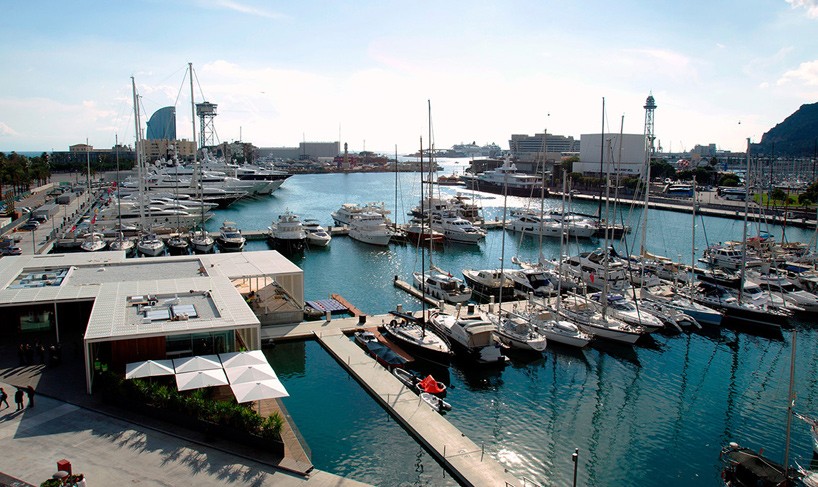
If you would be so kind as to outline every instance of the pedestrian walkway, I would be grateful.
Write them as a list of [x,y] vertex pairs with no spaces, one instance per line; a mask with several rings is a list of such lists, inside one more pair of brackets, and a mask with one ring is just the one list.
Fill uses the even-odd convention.
[[[206,445],[194,443],[165,432],[131,423],[111,416],[38,394],[34,407],[15,412],[12,400],[11,407],[0,406],[0,434],[4,447],[4,454],[0,456],[0,472],[37,486],[54,475],[58,460],[66,459],[71,462],[73,473],[84,473],[91,485],[185,485],[210,486],[241,485],[295,487],[350,487],[366,485],[355,481],[341,478],[325,472],[313,471],[307,478],[278,470],[268,465],[252,461]],[[0,382],[0,386],[13,398],[14,386]]]

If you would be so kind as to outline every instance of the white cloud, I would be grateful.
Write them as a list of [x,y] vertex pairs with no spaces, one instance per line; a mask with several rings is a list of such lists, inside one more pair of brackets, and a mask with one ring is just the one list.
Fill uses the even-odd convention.
[[818,19],[818,0],[784,0],[794,9],[798,8],[802,8],[806,9],[806,13],[808,17]]
[[818,86],[818,60],[801,63],[797,69],[787,71],[777,80],[777,85],[797,84],[801,84],[805,86]]
[[0,122],[0,137],[8,137],[20,135],[17,132],[3,122]]
[[282,14],[259,7],[253,6],[238,2],[229,0],[208,0],[201,3],[203,5],[212,8],[228,10],[248,15],[273,19],[280,19],[286,17]]

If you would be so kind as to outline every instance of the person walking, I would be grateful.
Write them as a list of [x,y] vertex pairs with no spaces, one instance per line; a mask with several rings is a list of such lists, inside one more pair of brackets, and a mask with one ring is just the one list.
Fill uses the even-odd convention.
[[26,393],[28,397],[28,407],[33,409],[34,405],[34,398],[35,392],[34,388],[30,385],[26,387]]
[[6,392],[5,392],[3,388],[0,388],[0,404],[4,403],[6,408],[7,408],[11,407],[7,401],[8,396]]
[[23,403],[24,393],[23,389],[17,387],[17,391],[15,393],[15,400],[17,407],[16,411],[22,410],[23,408]]

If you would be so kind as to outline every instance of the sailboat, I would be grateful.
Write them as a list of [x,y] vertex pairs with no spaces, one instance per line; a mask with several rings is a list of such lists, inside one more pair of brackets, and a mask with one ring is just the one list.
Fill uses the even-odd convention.
[[[428,295],[451,304],[465,303],[472,297],[472,290],[464,284],[462,280],[432,264],[432,246],[435,242],[432,238],[423,241],[417,240],[421,248],[421,264],[422,270],[413,272],[413,283],[415,287],[421,290],[424,295]],[[424,198],[422,144],[421,140],[421,157],[420,161],[421,181],[421,203]],[[429,273],[426,272],[424,255],[427,243],[429,247]],[[426,235],[426,219],[421,219],[419,235]],[[430,154],[432,154],[431,133],[430,129]],[[433,162],[430,158],[430,168],[435,167]]]
[[[570,304],[559,309],[559,315],[576,324],[585,331],[599,337],[630,344],[635,343],[645,332],[644,327],[627,324],[623,321],[608,315],[608,303],[606,298],[602,300],[601,309],[599,309],[584,296],[573,295],[569,296]],[[609,267],[613,254],[608,242],[610,230],[606,227],[604,235],[604,245],[605,251],[600,255],[602,275],[602,295],[607,296],[613,283],[610,279]],[[605,186],[605,213],[607,221],[610,192],[610,176],[611,166],[609,163]],[[604,124],[604,98],[603,100],[603,126]],[[600,211],[600,219],[603,212]]]
[[140,213],[142,228],[142,233],[137,244],[137,249],[139,253],[147,256],[157,256],[163,254],[165,250],[164,242],[153,232],[145,228],[144,207],[144,186],[145,182],[143,177],[144,165],[144,157],[140,148],[141,136],[141,126],[139,104],[135,86],[135,80],[131,76],[134,102],[136,135],[136,157],[138,173],[139,189]]
[[761,451],[757,452],[749,448],[743,447],[734,441],[722,448],[720,455],[723,463],[722,477],[728,486],[758,487],[772,486],[776,487],[798,485],[803,473],[789,466],[790,437],[794,403],[794,381],[796,350],[796,340],[797,332],[793,329],[792,336],[792,341],[789,390],[787,404],[787,414],[784,461],[782,465],[764,456]]
[[[735,322],[754,327],[756,330],[775,333],[780,333],[781,327],[788,325],[790,313],[786,310],[777,309],[767,306],[763,303],[755,303],[745,298],[746,266],[747,252],[743,251],[741,257],[738,288],[737,293],[720,284],[700,281],[697,288],[691,292],[691,297],[701,304],[721,310],[725,316]],[[742,246],[743,250],[747,248],[747,227],[749,208],[749,196],[745,201]],[[750,139],[747,138],[747,155],[745,185],[745,189],[748,195],[750,190]]]
[[[501,343],[511,348],[523,351],[543,352],[548,344],[545,336],[539,332],[538,328],[532,325],[530,320],[510,314],[503,315],[502,304],[502,293],[500,293],[497,316],[489,315],[488,319],[496,326],[495,334]],[[500,278],[502,290],[505,280],[505,274],[503,268],[505,256],[505,231],[501,239]],[[508,193],[507,186],[503,193],[504,198],[503,205],[503,221],[506,222],[507,210],[507,197]]]
[[[81,248],[83,251],[92,252],[103,250],[107,247],[107,243],[104,239],[102,234],[95,231],[95,224],[98,210],[96,208],[94,214],[91,220],[90,232],[89,233],[81,244]],[[88,169],[90,171],[90,152],[86,150]],[[89,185],[89,187],[89,193],[91,190]],[[90,179],[90,172],[89,176]]]
[[[192,250],[196,253],[209,253],[213,251],[215,241],[205,229],[205,215],[204,196],[203,173],[202,168],[197,159],[198,151],[194,149],[193,173],[191,177],[191,185],[196,185],[199,190],[199,202],[201,206],[201,221],[198,230],[194,231],[190,238],[190,243]],[[192,128],[192,140],[195,149],[196,146],[195,107],[193,85],[193,72],[192,63],[189,63],[191,100]],[[198,183],[195,182],[198,175]]]
[[[422,297],[421,301],[422,305],[421,317],[416,319],[412,313],[403,313],[400,308],[392,313],[402,321],[392,320],[385,326],[386,335],[400,346],[416,356],[438,364],[448,366],[451,359],[452,351],[448,340],[431,329],[427,327],[427,318],[425,292],[425,288],[421,287]],[[421,246],[421,269],[425,264],[425,246]],[[421,139],[421,154],[423,144]]]
[[119,192],[121,182],[119,172],[119,151],[118,136],[115,136],[116,154],[116,178],[117,198],[118,230],[116,238],[109,243],[109,248],[112,250],[124,251],[127,256],[133,255],[136,248],[133,240],[124,236],[121,215],[121,196]]
[[[555,308],[538,309],[533,302],[533,294],[527,310],[523,312],[523,317],[527,319],[531,325],[536,327],[538,331],[544,335],[549,342],[580,348],[587,346],[593,339],[593,335],[582,330],[574,323],[563,318],[560,313],[562,307],[561,300],[563,280],[560,274],[557,280],[557,299]],[[564,214],[565,206],[565,199],[567,180],[567,171],[563,170],[562,210]],[[560,257],[563,256],[565,232],[561,232],[560,243]]]
[[[170,253],[174,255],[185,255],[189,253],[190,244],[183,234],[180,231],[179,217],[177,213],[177,220],[176,233],[169,238],[166,244]],[[178,179],[177,182],[177,190],[176,194],[178,199]]]

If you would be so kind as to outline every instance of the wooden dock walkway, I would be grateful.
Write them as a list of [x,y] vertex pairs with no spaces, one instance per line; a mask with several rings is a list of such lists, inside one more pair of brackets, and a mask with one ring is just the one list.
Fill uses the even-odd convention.
[[398,421],[441,462],[461,485],[472,486],[517,486],[523,483],[507,473],[501,465],[442,416],[432,409],[388,371],[367,355],[339,330],[325,330],[315,334],[322,346]]
[[419,300],[423,299],[428,304],[434,306],[439,306],[439,301],[435,299],[428,295],[425,295],[419,290],[405,281],[396,278],[394,281],[394,286],[408,293],[414,297]]
[[340,295],[336,293],[334,293],[329,296],[343,306],[347,308],[350,313],[357,317],[366,314],[363,312]]

